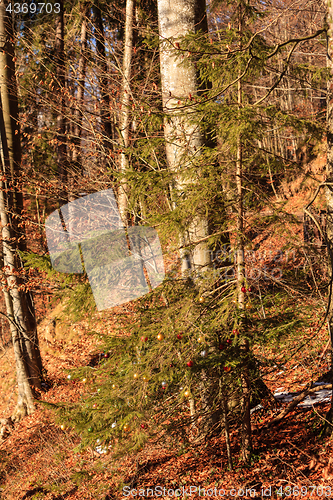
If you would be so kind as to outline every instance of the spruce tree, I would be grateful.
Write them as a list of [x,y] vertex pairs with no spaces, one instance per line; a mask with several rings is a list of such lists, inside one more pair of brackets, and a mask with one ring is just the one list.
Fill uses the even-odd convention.
[[[261,33],[252,33],[252,22],[265,14],[244,3],[232,4],[233,12],[229,27],[222,30],[214,37],[201,31],[178,38],[172,49],[175,58],[180,58],[184,67],[196,67],[202,86],[196,95],[181,96],[179,107],[185,109],[186,121],[207,140],[200,144],[200,153],[186,165],[186,174],[181,193],[177,193],[176,203],[170,186],[179,186],[179,171],[168,167],[160,130],[163,123],[170,125],[170,115],[153,106],[150,115],[137,110],[137,120],[143,133],[137,140],[133,149],[128,146],[131,160],[126,177],[130,208],[134,213],[139,204],[146,225],[157,225],[164,246],[172,250],[194,249],[197,241],[184,241],[180,246],[177,237],[189,227],[198,214],[206,219],[217,231],[203,236],[210,258],[210,265],[195,276],[184,277],[181,273],[181,262],[174,261],[163,285],[136,302],[131,315],[124,315],[123,322],[113,336],[103,338],[98,365],[74,371],[69,376],[86,380],[87,391],[79,405],[63,404],[60,410],[61,419],[82,434],[82,445],[111,447],[114,453],[140,449],[147,439],[163,441],[166,445],[181,441],[186,446],[225,429],[229,467],[232,466],[228,430],[232,424],[239,429],[241,419],[246,434],[243,440],[243,459],[248,462],[251,457],[249,416],[250,404],[257,404],[260,381],[257,362],[253,354],[253,346],[263,341],[264,327],[259,328],[256,312],[260,302],[255,283],[251,283],[239,257],[249,243],[246,237],[246,210],[260,209],[272,193],[258,183],[258,177],[269,180],[273,165],[276,172],[285,168],[285,159],[271,158],[260,146],[269,127],[278,125],[282,130],[292,127],[321,136],[321,126],[308,119],[299,119],[264,99],[254,100],[248,89],[251,83],[261,79],[276,55],[285,56],[289,65],[295,41],[273,48]],[[222,251],[225,231],[230,233],[233,250]],[[136,159],[144,160],[145,168],[135,170]],[[146,44],[156,44],[156,40],[147,39]],[[236,274],[236,266],[243,268]],[[283,69],[277,81],[283,78]]]

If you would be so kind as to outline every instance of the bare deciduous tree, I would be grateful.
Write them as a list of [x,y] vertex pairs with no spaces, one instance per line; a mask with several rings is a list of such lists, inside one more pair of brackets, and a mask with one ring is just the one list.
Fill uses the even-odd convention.
[[[25,237],[16,221],[19,216],[20,226],[23,206],[23,198],[22,193],[17,187],[21,169],[21,153],[17,93],[15,74],[15,62],[14,43],[11,18],[6,10],[8,2],[3,0],[0,4],[0,84],[1,100],[0,129],[2,152],[1,157],[3,174],[6,180],[1,180],[0,191],[0,213],[2,229],[3,285],[7,315],[10,325],[15,356],[18,388],[18,397],[17,406],[12,419],[17,421],[34,410],[34,388],[41,388],[42,365],[39,348],[32,300],[30,294],[21,288],[22,283],[18,272],[20,261],[17,249],[25,249]],[[10,185],[11,196],[7,194]]]

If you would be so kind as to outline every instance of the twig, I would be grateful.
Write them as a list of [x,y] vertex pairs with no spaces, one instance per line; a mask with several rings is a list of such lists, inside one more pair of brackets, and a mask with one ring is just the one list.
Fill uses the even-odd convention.
[[[304,212],[307,213],[314,222],[327,246],[328,254],[331,266],[333,268],[333,256],[331,246],[330,246],[325,234],[323,234],[317,222],[307,209],[310,207],[315,200],[319,192],[321,187],[326,186],[333,186],[333,182],[327,182],[325,181],[318,186],[314,196],[312,200],[308,203],[304,209]],[[324,318],[316,333],[316,335],[319,333],[325,322],[327,319],[330,336],[331,343],[333,346],[332,340],[332,336],[330,330],[330,323],[328,319],[332,299],[333,285],[333,273],[331,273],[329,287],[329,295],[325,313]]]
[[294,44],[290,51],[286,60],[285,67],[281,73],[276,81],[265,95],[256,102],[253,106],[256,106],[265,100],[273,91],[276,88],[283,78],[289,66],[289,64],[292,54],[297,46],[298,42],[294,42]]
[[260,301],[262,309],[263,314],[263,318],[266,319],[266,316],[264,306],[262,301],[262,297],[260,287],[260,283],[258,280],[258,288]]
[[230,229],[223,231],[219,231],[215,233],[209,235],[198,240],[192,242],[188,244],[186,244],[179,246],[176,250],[172,250],[174,251],[178,250],[192,246],[197,245],[197,244],[205,241],[212,237],[228,233],[229,233],[236,229],[234,228],[230,228]]
[[320,363],[328,348],[331,342],[331,340],[329,339],[320,357],[318,361],[318,363]]
[[289,404],[279,415],[269,422],[268,421],[267,427],[269,427],[274,424],[279,422],[280,421],[295,407],[310,394],[318,391],[322,389],[332,389],[332,384],[322,384],[324,385],[317,386],[313,388],[308,388],[306,389],[292,400]]
[[312,456],[311,456],[299,448],[288,440],[286,440],[289,444],[303,454],[311,460],[312,460],[316,457]]
[[318,185],[317,189],[313,198],[306,206],[305,209],[307,209],[315,200],[319,192],[321,187],[330,185],[333,186],[333,183],[329,182],[323,182]]
[[312,219],[316,226],[322,238],[325,240],[325,237],[322,231],[320,226],[314,216],[305,208],[304,207],[304,212]]

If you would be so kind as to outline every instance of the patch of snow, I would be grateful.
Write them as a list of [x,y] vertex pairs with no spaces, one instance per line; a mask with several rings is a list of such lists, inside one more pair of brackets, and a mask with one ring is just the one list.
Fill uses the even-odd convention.
[[98,445],[95,449],[96,452],[100,454],[106,454],[108,451],[109,450],[105,447],[99,446]]
[[250,414],[254,413],[256,411],[265,408],[260,404],[256,406],[250,410]]
[[[315,404],[327,402],[330,402],[332,398],[332,390],[326,389],[322,389],[320,390],[308,395],[304,400],[297,405],[298,406],[304,408],[311,408]],[[273,393],[276,400],[280,402],[287,403],[291,402],[299,393],[277,392],[282,389],[279,389]],[[317,382],[313,384],[316,386],[323,385],[323,384],[328,385],[328,383],[324,382]],[[305,383],[300,385],[306,385]]]

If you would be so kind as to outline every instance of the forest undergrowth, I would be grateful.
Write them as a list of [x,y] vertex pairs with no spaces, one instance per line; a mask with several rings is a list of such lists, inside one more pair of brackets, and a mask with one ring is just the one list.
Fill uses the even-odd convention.
[[[274,425],[269,424],[287,406],[267,398],[252,414],[253,450],[250,465],[244,466],[241,460],[239,428],[231,423],[230,434],[234,470],[229,471],[224,432],[198,444],[181,443],[175,447],[149,442],[137,453],[119,458],[98,446],[80,450],[80,436],[57,420],[54,411],[39,404],[34,414],[25,418],[0,444],[0,497],[7,500],[40,499],[113,499],[147,495],[148,489],[159,488],[165,498],[171,498],[179,487],[182,497],[216,496],[261,497],[301,496],[307,498],[326,497],[333,487],[333,442],[321,436],[320,431],[329,407],[328,403],[316,405],[309,409],[295,408]],[[264,343],[254,344],[254,353],[259,363],[261,376],[271,393],[278,391],[300,393],[309,383],[318,381],[330,368],[329,336],[324,318],[326,299],[325,248],[302,244],[303,224],[296,220],[284,225],[284,234],[275,226],[264,224],[254,237],[248,255],[249,281],[253,283],[253,320],[267,333]],[[85,380],[68,378],[72,369],[82,367],[91,370],[104,361],[99,335],[113,335],[124,312],[130,316],[134,314],[131,303],[76,320],[66,314],[64,303],[49,305],[44,318],[40,307],[39,334],[43,359],[47,375],[39,400],[53,404],[78,402],[89,389]],[[0,401],[0,414],[3,419],[14,409],[15,381],[10,374],[14,359],[11,346],[6,346],[1,353],[0,377],[4,383]],[[50,334],[50,325],[56,325]],[[298,209],[293,197],[294,209]]]

